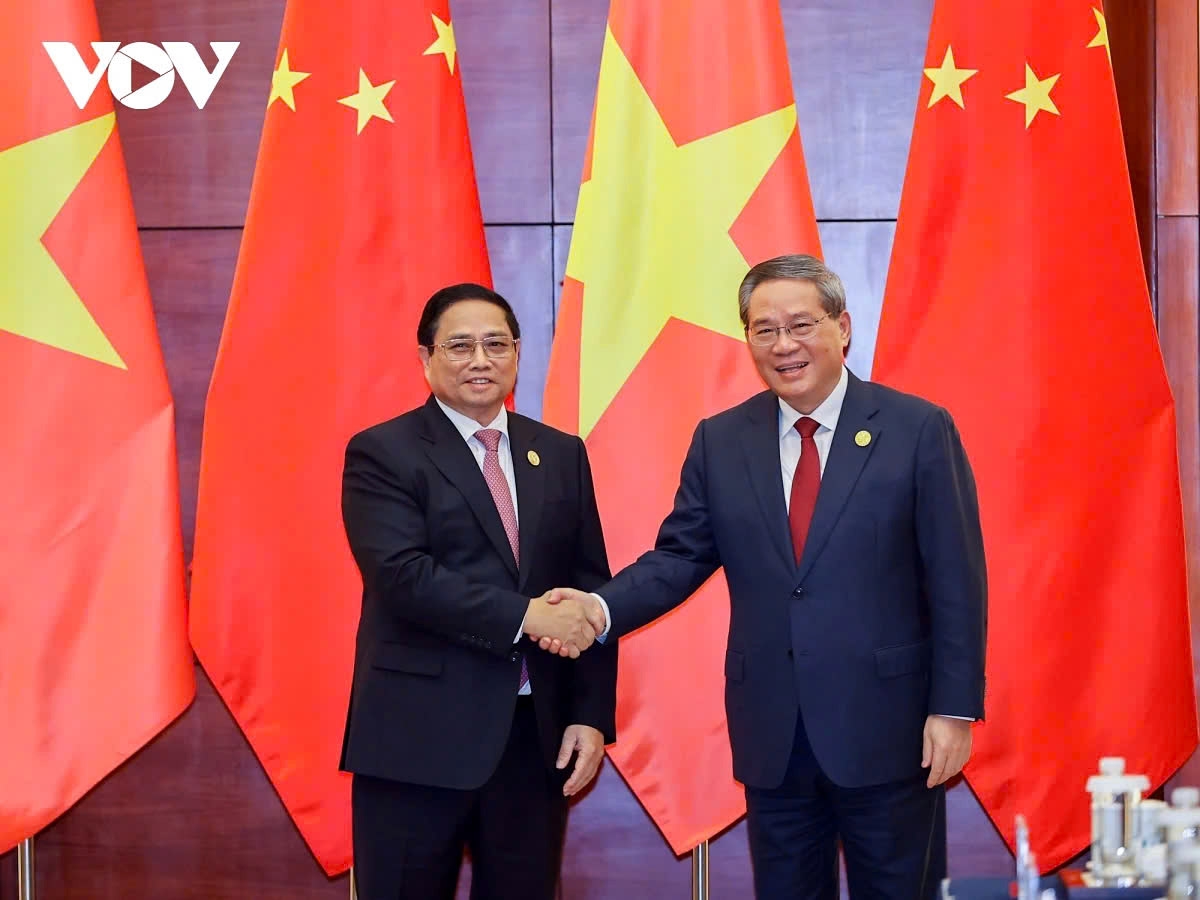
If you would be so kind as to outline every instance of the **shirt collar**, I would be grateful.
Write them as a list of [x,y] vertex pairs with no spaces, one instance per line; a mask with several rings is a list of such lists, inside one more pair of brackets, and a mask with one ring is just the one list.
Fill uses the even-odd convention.
[[[839,419],[848,385],[847,369],[843,365],[838,382],[830,394],[817,408],[807,415],[816,421],[824,429],[835,431]],[[793,429],[797,421],[804,416],[779,397],[779,435],[781,439]]]
[[482,426],[475,420],[451,408],[440,399],[435,397],[436,402],[443,412],[459,432],[465,441],[471,439],[477,431],[483,428],[497,429],[506,439],[508,436],[508,420],[506,408],[502,405],[499,412],[493,421],[488,426]]

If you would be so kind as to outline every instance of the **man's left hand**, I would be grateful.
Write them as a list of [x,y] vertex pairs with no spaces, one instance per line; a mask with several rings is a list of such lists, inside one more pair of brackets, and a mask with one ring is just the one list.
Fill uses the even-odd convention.
[[604,754],[603,734],[597,729],[583,724],[573,724],[566,728],[556,763],[556,769],[565,769],[573,752],[577,753],[575,765],[571,775],[563,788],[564,796],[570,797],[582,790],[596,775]]
[[927,785],[931,789],[959,773],[969,759],[972,746],[971,721],[951,718],[939,715],[929,715],[924,726],[922,767],[930,769]]

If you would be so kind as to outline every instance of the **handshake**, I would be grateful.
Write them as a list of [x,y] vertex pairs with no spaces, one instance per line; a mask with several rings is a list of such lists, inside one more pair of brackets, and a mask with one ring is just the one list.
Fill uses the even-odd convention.
[[575,659],[595,641],[606,629],[607,624],[605,610],[594,595],[570,588],[556,588],[530,600],[522,628],[523,632],[542,649],[560,656]]

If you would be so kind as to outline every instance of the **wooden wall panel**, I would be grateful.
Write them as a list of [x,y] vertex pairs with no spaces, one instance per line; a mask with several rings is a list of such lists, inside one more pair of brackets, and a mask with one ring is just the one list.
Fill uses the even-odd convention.
[[[1192,627],[1194,670],[1200,674],[1200,519],[1200,387],[1197,380],[1200,363],[1200,221],[1194,216],[1182,217],[1163,217],[1158,220],[1157,252],[1158,256],[1159,334],[1168,376],[1175,398],[1185,522],[1188,539],[1188,565],[1191,583]],[[1170,786],[1200,784],[1200,756],[1199,752],[1186,763]]]
[[122,42],[175,40],[194,42],[209,66],[215,61],[207,41],[237,41],[242,42],[204,110],[199,110],[178,81],[169,99],[153,110],[130,110],[118,104],[118,123],[127,161],[138,222],[143,227],[183,227],[242,226],[282,21],[284,0],[220,0],[198,3],[187,0],[96,0],[102,39]]
[[312,859],[242,735],[199,668],[198,695],[192,707],[134,759],[112,775],[36,840],[38,900],[139,900],[152,897],[173,900],[236,900],[247,897],[277,900],[343,900],[348,896],[348,878],[326,879]]
[[479,191],[485,221],[491,223],[549,223],[551,195],[550,140],[549,8],[546,0],[451,0]]
[[1154,0],[1109,0],[1105,4],[1112,54],[1112,63],[1120,108],[1124,139],[1144,264],[1153,292],[1156,174],[1154,114],[1156,102],[1154,8]]
[[195,518],[204,405],[225,314],[242,232],[236,229],[142,231],[140,236],[159,334],[176,408],[176,429],[185,553],[190,562]]
[[1158,200],[1157,211],[1160,216],[1177,215],[1196,215],[1200,211],[1198,161],[1198,139],[1197,86],[1200,81],[1200,65],[1198,61],[1198,17],[1200,13],[1196,0],[1156,0],[1157,77],[1157,114]]
[[488,226],[486,232],[495,288],[512,304],[522,330],[518,384],[516,388],[516,407],[519,412],[540,419],[543,389],[553,331],[553,269],[550,225],[537,226]]

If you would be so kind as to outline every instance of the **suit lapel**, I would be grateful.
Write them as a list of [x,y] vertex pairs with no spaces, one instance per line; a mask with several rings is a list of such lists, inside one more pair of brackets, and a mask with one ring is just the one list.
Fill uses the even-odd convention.
[[[508,428],[514,476],[516,486],[519,527],[520,571],[518,590],[522,590],[528,578],[537,545],[537,537],[542,511],[544,495],[544,477],[540,458],[536,456],[536,444],[538,433],[534,423],[522,416],[509,413]],[[539,459],[539,464],[535,465],[531,459]]]
[[[460,433],[441,410],[431,395],[424,408],[427,440],[426,452],[433,465],[460,491],[483,530],[515,577],[517,568],[505,530],[489,488],[484,479],[481,469]],[[518,514],[523,517],[523,507]]]
[[751,485],[759,504],[772,542],[790,572],[795,568],[794,552],[790,540],[790,529],[783,492],[779,450],[779,410],[777,397],[770,392],[764,392],[753,399],[748,410],[749,423],[742,433],[743,450]]
[[[865,464],[878,445],[881,435],[878,427],[870,428],[870,420],[879,409],[871,397],[869,388],[854,375],[848,372],[849,381],[823,475],[819,492],[798,573],[801,580],[806,576],[830,535],[840,516]],[[855,436],[864,431],[871,437],[866,446],[859,446]]]

